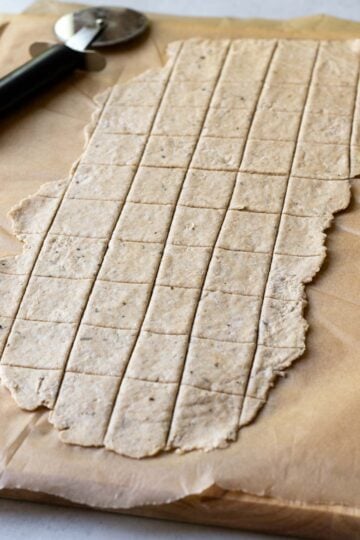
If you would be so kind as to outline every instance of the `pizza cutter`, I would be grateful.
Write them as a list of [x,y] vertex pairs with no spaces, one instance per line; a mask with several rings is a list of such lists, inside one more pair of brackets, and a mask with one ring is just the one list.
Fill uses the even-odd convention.
[[92,7],[62,16],[56,23],[54,27],[55,34],[62,44],[35,43],[29,48],[33,59],[13,71],[4,77],[0,79],[0,114],[13,110],[25,100],[34,96],[41,90],[60,80],[77,69],[86,70],[100,70],[104,68],[106,63],[105,58],[97,52],[89,50],[89,47],[98,48],[126,43],[143,33],[147,28],[149,23],[145,15],[134,10],[123,8],[110,9],[105,7]]

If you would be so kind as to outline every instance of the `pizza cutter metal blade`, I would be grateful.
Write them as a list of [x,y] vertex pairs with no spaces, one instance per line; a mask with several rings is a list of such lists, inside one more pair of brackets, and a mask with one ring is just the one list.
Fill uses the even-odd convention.
[[105,58],[97,52],[89,50],[89,47],[98,48],[126,43],[142,34],[148,28],[149,22],[145,15],[134,10],[123,8],[92,7],[77,12],[64,15],[55,23],[54,32],[62,44],[35,43],[29,48],[33,59],[13,71],[4,77],[0,79],[0,114],[7,113],[52,84],[59,81],[77,69],[88,70],[98,70],[103,69],[106,63]]

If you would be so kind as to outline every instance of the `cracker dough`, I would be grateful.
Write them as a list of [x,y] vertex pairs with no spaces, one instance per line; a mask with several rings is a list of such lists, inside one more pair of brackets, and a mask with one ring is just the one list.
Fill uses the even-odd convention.
[[211,254],[211,249],[206,247],[196,247],[176,245],[169,244],[165,249],[159,272],[157,282],[162,285],[177,287],[185,287],[200,288],[208,265]]
[[79,330],[68,362],[68,371],[93,375],[122,376],[126,367],[128,355],[134,345],[136,337],[136,331],[130,330],[94,326],[87,324],[82,324]]
[[104,165],[89,165],[81,163],[75,173],[67,194],[67,198],[81,199],[110,200],[124,201],[135,170],[128,166]]
[[32,368],[55,369],[61,369],[67,356],[70,344],[75,333],[75,325],[66,323],[39,322],[28,320],[17,319],[13,325],[11,337],[8,342],[3,355],[2,363],[6,365]]
[[193,166],[200,169],[211,169],[223,171],[237,170],[245,141],[241,139],[233,138],[226,139],[221,137],[213,137],[201,136],[194,157]]
[[79,319],[87,300],[91,284],[91,280],[79,279],[72,279],[41,277],[33,275],[29,281],[18,313],[19,317],[27,320],[76,323]]
[[106,437],[105,441],[107,447],[130,457],[142,457],[145,447],[147,456],[154,455],[164,448],[166,443],[168,428],[171,419],[173,403],[177,385],[173,383],[156,383],[134,379],[125,378],[120,390]]
[[106,238],[110,235],[118,214],[121,207],[121,203],[113,201],[78,199],[65,199],[61,205],[53,224],[52,229],[52,233],[79,237]]
[[218,136],[227,137],[245,137],[250,125],[253,111],[244,109],[236,110],[230,107],[228,108],[221,108],[211,107],[208,112],[206,122],[203,131],[204,135],[214,137]]
[[[256,103],[261,85],[258,81],[239,79],[236,83],[220,80],[220,81],[215,90],[211,103],[211,107],[228,110],[229,109],[234,110],[238,109],[252,112]],[[236,112],[235,114],[240,114]]]
[[162,252],[162,247],[158,243],[142,242],[130,242],[114,239],[109,244],[108,250],[101,266],[99,274],[99,278],[105,281],[137,283],[152,283],[157,270],[158,265]]
[[154,109],[150,106],[130,106],[124,107],[121,105],[116,105],[112,104],[106,108],[99,123],[99,126],[102,131],[108,133],[115,133],[146,134],[150,128],[154,115]]
[[127,202],[121,214],[114,233],[114,237],[120,241],[139,242],[145,242],[162,243],[166,237],[173,208],[169,205],[162,205],[137,203]]
[[0,274],[26,275],[30,273],[40,249],[42,241],[41,234],[21,234],[17,235],[18,239],[22,241],[23,245],[23,249],[20,255],[13,257],[8,257],[0,260]]
[[171,105],[167,105],[160,108],[153,129],[153,133],[156,135],[190,135],[197,136],[201,129],[205,112],[203,108],[178,108]]
[[275,381],[304,352],[307,324],[303,312],[306,303],[305,286],[318,272],[325,257],[325,230],[330,226],[334,213],[346,207],[350,200],[349,175],[359,175],[359,103],[358,99],[359,49],[357,42],[325,42],[290,40],[191,40],[172,44],[166,65],[115,87],[108,94],[82,158],[68,180],[48,184],[13,210],[14,230],[25,245],[21,255],[0,261],[0,378],[22,408],[32,410],[42,406],[52,409],[50,419],[65,443],[102,447],[138,459],[165,451],[222,448],[238,437],[239,429],[251,422],[264,404]]
[[83,162],[87,164],[100,165],[137,166],[145,144],[146,139],[146,135],[130,134],[111,134],[100,131],[94,133],[92,140],[92,144],[88,147],[83,156]]
[[128,196],[128,200],[135,203],[170,204],[174,204],[178,196],[179,191],[181,187],[185,173],[185,169],[179,169],[144,167],[140,167],[137,171]]
[[53,218],[55,212],[59,203],[58,198],[51,198],[42,196],[37,194],[33,197],[27,198],[11,210],[10,214],[9,214],[13,221],[15,233],[42,233],[46,232]]
[[283,176],[254,174],[239,172],[237,178],[234,192],[231,203],[231,209],[246,210],[251,212],[274,213],[279,213],[281,212],[287,184],[287,177]]
[[224,213],[224,210],[181,206],[179,205],[176,210],[170,231],[169,238],[170,244],[187,246],[212,247],[218,234]]
[[77,279],[82,278],[93,278],[96,274],[103,258],[106,246],[106,241],[93,238],[85,238],[77,236],[69,236],[53,234],[49,234],[44,243],[40,254],[37,259],[34,269],[34,275],[48,277],[71,278]]

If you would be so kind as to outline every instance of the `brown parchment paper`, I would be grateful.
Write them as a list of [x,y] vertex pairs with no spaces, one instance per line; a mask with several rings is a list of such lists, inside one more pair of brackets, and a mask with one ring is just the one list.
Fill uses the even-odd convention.
[[[360,180],[353,180],[353,202],[345,212],[337,216],[328,236],[328,257],[320,274],[307,289],[309,304],[306,317],[310,325],[307,341],[307,352],[288,372],[288,376],[271,392],[269,401],[253,424],[241,430],[238,441],[225,450],[162,455],[140,461],[129,459],[105,450],[64,445],[47,419],[48,411],[26,412],[20,411],[5,389],[0,388],[0,488],[3,495],[77,503],[113,510],[128,510],[143,514],[305,535],[314,538],[355,538],[356,532],[360,535],[360,334]],[[213,37],[279,37],[328,39],[360,37],[360,24],[322,16],[286,21],[181,18],[151,15],[152,25],[150,35],[130,47],[107,51],[108,66],[102,73],[77,74],[0,124],[0,256],[19,252],[20,244],[12,237],[10,223],[6,215],[11,206],[37,189],[42,183],[67,176],[73,162],[80,156],[84,142],[84,129],[96,107],[94,96],[117,80],[125,80],[145,69],[164,64],[166,44],[170,41],[196,36]],[[71,10],[73,6],[41,2],[29,13],[10,17],[0,16],[0,76],[26,60],[28,47],[34,41],[53,41],[52,24],[61,13]],[[169,504],[182,499],[186,502]]]

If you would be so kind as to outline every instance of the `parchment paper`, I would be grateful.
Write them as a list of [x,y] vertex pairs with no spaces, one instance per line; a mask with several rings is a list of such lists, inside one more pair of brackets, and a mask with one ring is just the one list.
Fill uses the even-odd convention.
[[[28,496],[29,492],[51,495],[77,503],[108,509],[128,509],[145,505],[159,505],[201,493],[214,484],[222,488],[211,495],[223,502],[224,511],[234,493],[248,493],[258,496],[242,500],[256,504],[277,502],[291,511],[316,508],[334,517],[330,530],[336,530],[336,516],[351,517],[351,527],[360,528],[360,450],[359,389],[360,377],[359,338],[360,316],[360,179],[353,182],[353,199],[349,209],[336,217],[335,224],[328,233],[328,257],[320,274],[307,289],[309,306],[306,317],[310,325],[307,341],[307,351],[271,393],[269,401],[254,423],[240,432],[239,440],[226,449],[208,453],[194,452],[185,455],[167,454],[139,461],[128,459],[105,450],[67,446],[59,441],[58,434],[47,421],[47,411],[22,412],[4,389],[0,387],[0,486],[6,495]],[[174,39],[198,36],[211,37],[263,37],[350,38],[360,36],[360,24],[322,16],[281,22],[256,20],[246,21],[223,19],[191,19],[151,16],[152,28],[149,36],[129,48],[107,51],[108,65],[102,73],[77,75],[2,123],[0,130],[0,256],[17,252],[20,245],[12,238],[9,220],[5,216],[10,207],[45,182],[65,177],[81,153],[84,142],[84,126],[89,122],[95,107],[94,96],[118,79],[124,80],[143,70],[163,63],[166,44]],[[41,3],[32,13],[12,17],[8,25],[2,24],[6,17],[0,18],[0,76],[26,60],[28,46],[34,41],[52,40],[52,24],[59,14],[72,9],[69,5]],[[167,515],[188,520],[188,515],[180,510]],[[224,518],[223,524],[238,525]],[[141,513],[162,514],[144,509]]]

